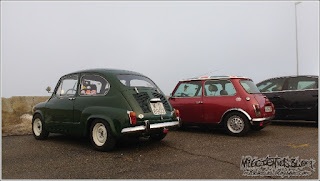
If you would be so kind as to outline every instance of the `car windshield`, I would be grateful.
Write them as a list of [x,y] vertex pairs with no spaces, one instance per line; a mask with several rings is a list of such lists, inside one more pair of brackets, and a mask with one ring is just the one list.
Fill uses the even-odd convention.
[[146,77],[138,75],[128,74],[120,74],[122,75],[117,75],[117,77],[123,85],[131,87],[144,87],[157,88],[157,87],[153,82],[153,81]]
[[240,80],[240,83],[244,89],[245,89],[247,93],[251,94],[255,94],[260,93],[260,92],[256,85],[250,80]]

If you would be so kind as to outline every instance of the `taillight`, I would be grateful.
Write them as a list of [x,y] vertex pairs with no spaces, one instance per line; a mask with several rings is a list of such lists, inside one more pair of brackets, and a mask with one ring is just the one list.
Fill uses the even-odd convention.
[[261,116],[261,112],[259,104],[253,104],[253,106],[255,113],[256,117],[260,117]]
[[175,112],[176,117],[180,118],[180,114],[179,110],[175,110],[174,112]]
[[137,124],[136,113],[131,111],[129,112],[130,124],[136,125]]

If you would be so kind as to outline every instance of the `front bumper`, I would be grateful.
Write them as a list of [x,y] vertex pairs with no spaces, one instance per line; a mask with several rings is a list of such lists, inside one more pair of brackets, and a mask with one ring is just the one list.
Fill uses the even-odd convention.
[[145,123],[145,125],[143,125],[132,127],[125,128],[121,130],[121,133],[132,133],[142,131],[148,131],[156,129],[164,128],[177,127],[181,124],[180,123],[179,121],[168,122],[158,123],[150,124],[148,120],[146,120]]

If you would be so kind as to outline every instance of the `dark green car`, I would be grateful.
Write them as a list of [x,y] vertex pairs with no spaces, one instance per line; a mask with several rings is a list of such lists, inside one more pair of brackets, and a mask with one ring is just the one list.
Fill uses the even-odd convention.
[[117,140],[125,135],[134,137],[147,136],[154,140],[161,140],[166,136],[168,128],[179,126],[179,110],[174,110],[165,96],[152,80],[139,73],[130,71],[109,69],[93,69],[74,72],[61,77],[51,97],[45,102],[37,104],[33,109],[34,113],[33,117],[32,126],[33,134],[36,139],[44,139],[48,137],[49,133],[60,133],[77,136],[89,136],[94,148],[101,151],[107,151],[113,149]]

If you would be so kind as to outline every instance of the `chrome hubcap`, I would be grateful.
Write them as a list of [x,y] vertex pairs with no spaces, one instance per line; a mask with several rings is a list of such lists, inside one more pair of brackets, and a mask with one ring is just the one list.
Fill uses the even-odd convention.
[[235,116],[232,116],[228,119],[227,124],[228,129],[233,133],[240,133],[244,128],[244,121],[239,116],[233,115]]
[[38,118],[34,120],[33,127],[33,131],[36,136],[40,136],[40,135],[42,131],[42,124],[40,119]]
[[92,135],[94,143],[98,146],[103,146],[105,143],[107,139],[107,130],[103,123],[98,123],[96,124],[95,125],[93,129],[92,134]]

